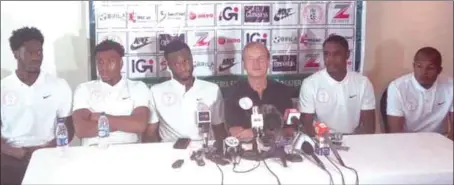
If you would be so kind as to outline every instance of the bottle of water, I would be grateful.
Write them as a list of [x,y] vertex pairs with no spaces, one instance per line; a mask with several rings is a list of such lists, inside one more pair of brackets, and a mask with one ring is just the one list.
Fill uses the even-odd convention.
[[98,143],[98,147],[101,148],[106,148],[110,145],[109,144],[107,140],[110,134],[110,128],[108,119],[104,112],[103,112],[99,118],[98,121],[98,139],[99,139]]
[[67,129],[65,125],[65,119],[63,118],[59,118],[57,119],[56,132],[56,146],[61,152],[61,154],[63,154],[68,146],[68,133]]

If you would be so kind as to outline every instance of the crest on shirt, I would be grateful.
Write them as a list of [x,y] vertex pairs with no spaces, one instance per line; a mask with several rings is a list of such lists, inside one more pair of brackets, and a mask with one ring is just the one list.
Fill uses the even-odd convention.
[[417,103],[415,99],[407,98],[405,104],[406,109],[410,111],[415,111],[417,108]]
[[6,91],[8,92],[3,93],[2,100],[1,99],[2,105],[9,106],[15,105],[17,102],[17,97],[15,92],[11,91]]
[[329,96],[328,92],[324,89],[319,89],[316,96],[317,100],[322,103],[325,103],[329,101]]
[[96,101],[102,101],[104,97],[103,98],[102,94],[100,90],[94,90],[91,94],[91,100]]
[[175,104],[177,100],[176,94],[175,94],[171,92],[167,92],[162,95],[162,101],[165,106],[171,106]]

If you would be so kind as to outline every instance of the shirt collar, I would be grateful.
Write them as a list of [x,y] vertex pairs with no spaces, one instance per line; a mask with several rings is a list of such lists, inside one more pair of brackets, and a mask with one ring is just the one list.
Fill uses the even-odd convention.
[[100,79],[99,82],[103,88],[104,87],[115,89],[119,89],[123,88],[126,84],[126,81],[124,77],[122,77],[115,85],[111,86],[110,84],[106,83]]
[[[185,85],[182,84],[173,78],[170,81],[171,85],[179,90],[179,91],[186,92],[186,89]],[[195,87],[200,83],[198,78],[194,76],[194,81],[192,87],[190,89],[194,88]]]
[[419,83],[416,79],[414,73],[412,73],[411,78],[411,82],[416,89],[420,91],[425,93],[429,92],[433,92],[436,91],[438,82],[438,78],[437,78],[432,86],[428,89],[425,88],[419,84]]
[[[33,84],[31,85],[30,86],[30,87],[38,85],[41,83],[43,83],[45,81],[45,77],[44,77],[45,75],[43,71],[41,70],[37,78]],[[16,80],[20,85],[23,85],[28,86],[23,82],[21,81],[17,75],[17,74],[14,70],[14,76]]]
[[327,71],[326,69],[327,68],[323,69],[322,73],[325,77],[330,85],[342,84],[347,83],[349,78],[349,73],[351,72],[347,71],[346,75],[342,81],[337,81],[330,76]]

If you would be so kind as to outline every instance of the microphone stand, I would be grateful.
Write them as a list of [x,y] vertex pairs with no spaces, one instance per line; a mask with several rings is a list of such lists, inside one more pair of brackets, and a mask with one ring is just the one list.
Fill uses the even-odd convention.
[[203,159],[204,157],[209,160],[217,164],[224,165],[228,164],[229,162],[223,159],[223,157],[217,153],[217,148],[212,145],[210,147],[209,142],[208,134],[209,130],[207,129],[202,129],[203,141],[202,148],[192,152],[190,159],[196,161],[196,162],[199,166],[203,166],[206,164],[205,163]]

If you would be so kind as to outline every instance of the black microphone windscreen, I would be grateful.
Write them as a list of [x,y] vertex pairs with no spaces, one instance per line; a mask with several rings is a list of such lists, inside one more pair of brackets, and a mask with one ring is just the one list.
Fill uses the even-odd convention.
[[311,155],[314,154],[314,149],[310,143],[306,141],[304,141],[301,148],[305,154]]
[[263,128],[266,132],[266,130],[273,131],[279,131],[283,128],[284,122],[283,116],[277,109],[277,108],[272,105],[266,104],[261,106],[260,105],[260,110],[263,115],[264,120],[263,118],[264,124]]

